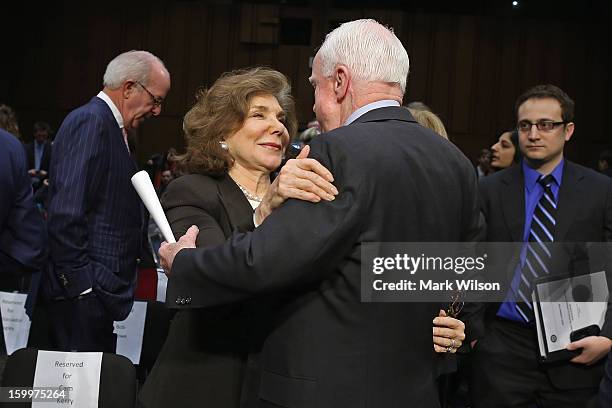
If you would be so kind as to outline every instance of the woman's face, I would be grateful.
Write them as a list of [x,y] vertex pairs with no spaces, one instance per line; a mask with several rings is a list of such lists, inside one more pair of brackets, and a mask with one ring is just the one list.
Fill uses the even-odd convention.
[[506,132],[499,137],[498,142],[491,146],[491,166],[496,168],[501,169],[508,167],[512,165],[515,153],[515,148],[511,140],[511,136],[510,132]]
[[279,167],[286,147],[289,141],[289,136],[284,124],[285,113],[274,96],[262,94],[251,98],[246,118],[240,129],[225,139],[230,153],[236,164],[248,169],[269,173]]

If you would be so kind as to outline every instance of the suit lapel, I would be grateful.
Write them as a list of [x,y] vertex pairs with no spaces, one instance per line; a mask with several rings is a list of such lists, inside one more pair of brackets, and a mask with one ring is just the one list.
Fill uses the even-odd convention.
[[500,198],[504,220],[507,227],[514,242],[519,242],[523,241],[523,234],[525,218],[524,180],[520,165],[515,165],[508,170],[502,179],[502,187],[500,191]]
[[557,223],[554,236],[555,242],[563,242],[574,220],[575,216],[578,212],[581,200],[589,196],[583,190],[583,183],[581,183],[584,176],[573,163],[566,161],[564,167],[563,177],[559,192],[557,207],[557,212],[556,219]]
[[253,217],[253,210],[249,202],[242,192],[229,175],[224,175],[218,185],[218,193],[219,199],[228,216],[231,229],[243,232],[252,230],[254,227],[252,219]]

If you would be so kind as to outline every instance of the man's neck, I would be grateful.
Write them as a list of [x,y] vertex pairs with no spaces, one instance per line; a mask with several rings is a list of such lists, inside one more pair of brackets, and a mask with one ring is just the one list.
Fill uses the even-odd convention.
[[555,158],[546,162],[538,161],[531,160],[526,158],[526,164],[531,168],[536,171],[537,171],[543,175],[547,175],[552,173],[553,171],[559,164],[563,158],[563,153]]
[[346,103],[343,104],[342,111],[342,124],[348,119],[351,114],[360,108],[374,102],[385,100],[394,100],[401,104],[403,96],[401,90],[397,84],[393,84],[382,82],[368,82],[364,84],[355,83],[353,87],[350,91]]

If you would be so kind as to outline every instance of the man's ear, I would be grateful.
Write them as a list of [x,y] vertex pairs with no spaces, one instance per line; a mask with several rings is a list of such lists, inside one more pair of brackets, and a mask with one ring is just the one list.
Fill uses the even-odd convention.
[[345,65],[338,65],[335,69],[333,74],[334,84],[334,91],[336,98],[338,102],[342,102],[348,94],[350,81],[351,79],[348,69]]
[[136,83],[132,81],[125,81],[121,86],[122,91],[122,95],[124,99],[128,99],[129,96],[134,92],[135,92]]
[[572,121],[565,126],[565,134],[564,138],[566,142],[570,140],[574,132],[574,124]]

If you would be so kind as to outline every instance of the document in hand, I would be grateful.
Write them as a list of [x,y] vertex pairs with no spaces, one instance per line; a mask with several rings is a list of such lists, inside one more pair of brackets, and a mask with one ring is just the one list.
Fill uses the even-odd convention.
[[533,302],[540,353],[543,360],[549,362],[569,359],[578,354],[578,352],[564,349],[568,344],[581,335],[597,335],[604,322],[609,294],[605,270],[594,273],[563,278],[555,277],[547,277],[536,280],[533,296]]

